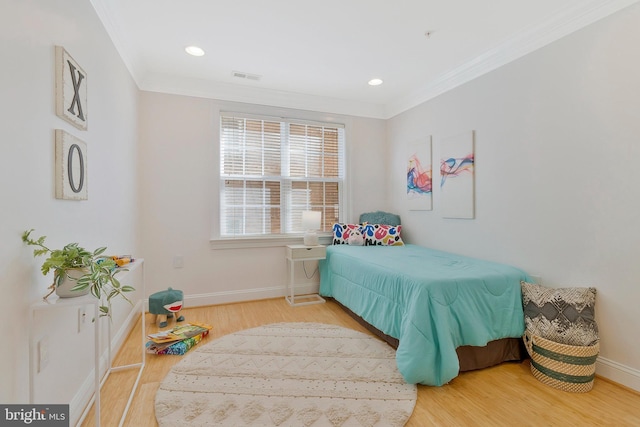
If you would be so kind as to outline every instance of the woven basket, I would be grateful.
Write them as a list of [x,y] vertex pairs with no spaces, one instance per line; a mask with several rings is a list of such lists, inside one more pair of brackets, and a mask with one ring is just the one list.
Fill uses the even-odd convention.
[[599,343],[589,346],[576,346],[557,343],[537,336],[526,333],[523,338],[526,347],[531,357],[531,369],[533,376],[541,382],[554,388],[569,392],[587,392],[592,389],[595,376],[595,364],[599,351]]

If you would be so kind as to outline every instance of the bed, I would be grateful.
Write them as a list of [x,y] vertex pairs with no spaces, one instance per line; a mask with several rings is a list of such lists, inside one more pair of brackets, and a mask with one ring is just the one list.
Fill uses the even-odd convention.
[[[327,259],[320,262],[320,295],[333,299],[397,344],[396,360],[399,371],[407,382],[438,386],[445,384],[457,376],[461,368],[461,359],[465,356],[466,370],[475,369],[473,359],[478,357],[474,350],[485,351],[497,343],[506,342],[507,350],[498,344],[499,361],[520,359],[518,342],[524,331],[524,319],[521,296],[520,280],[530,280],[526,273],[514,267],[453,254],[415,245],[381,246],[332,245],[327,247]],[[497,363],[479,360],[481,367]]]

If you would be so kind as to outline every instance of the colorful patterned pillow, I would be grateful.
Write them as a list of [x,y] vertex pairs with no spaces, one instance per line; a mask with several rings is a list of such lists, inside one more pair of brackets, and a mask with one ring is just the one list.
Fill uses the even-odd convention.
[[526,328],[527,332],[558,343],[577,346],[589,346],[595,344],[598,340],[598,329],[595,317],[595,307],[596,289],[592,287],[554,288],[548,288],[543,286],[522,281],[521,286]]
[[395,226],[380,224],[367,224],[362,225],[365,242],[365,245],[370,246],[376,245],[397,246],[404,245],[401,236],[402,225]]
[[[341,244],[349,244],[349,240],[351,236],[359,233],[362,235],[363,233],[361,224],[355,224],[335,223],[333,227],[333,240],[332,244],[336,245]],[[354,244],[353,239],[351,244]]]

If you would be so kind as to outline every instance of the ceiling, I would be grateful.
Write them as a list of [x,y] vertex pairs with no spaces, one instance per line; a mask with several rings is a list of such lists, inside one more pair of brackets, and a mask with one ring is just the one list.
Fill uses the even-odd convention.
[[[379,118],[391,117],[556,40],[639,0],[487,0],[327,0],[316,2],[293,0],[90,0],[140,89],[284,107]],[[207,53],[201,57],[186,55],[184,47],[198,45]],[[234,77],[234,70],[259,76],[259,81]],[[383,85],[372,87],[366,83],[373,77],[384,79]]]

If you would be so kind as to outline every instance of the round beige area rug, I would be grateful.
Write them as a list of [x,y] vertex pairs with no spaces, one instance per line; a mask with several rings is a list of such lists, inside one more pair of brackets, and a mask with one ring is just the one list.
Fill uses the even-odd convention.
[[278,323],[245,330],[219,338],[201,347],[197,346],[175,365],[161,384],[156,394],[155,407],[156,418],[160,426],[282,426],[301,427],[305,426],[360,427],[403,426],[410,417],[416,402],[417,390],[415,385],[405,383],[396,366],[394,350],[378,339],[360,332],[337,326],[318,323]]

